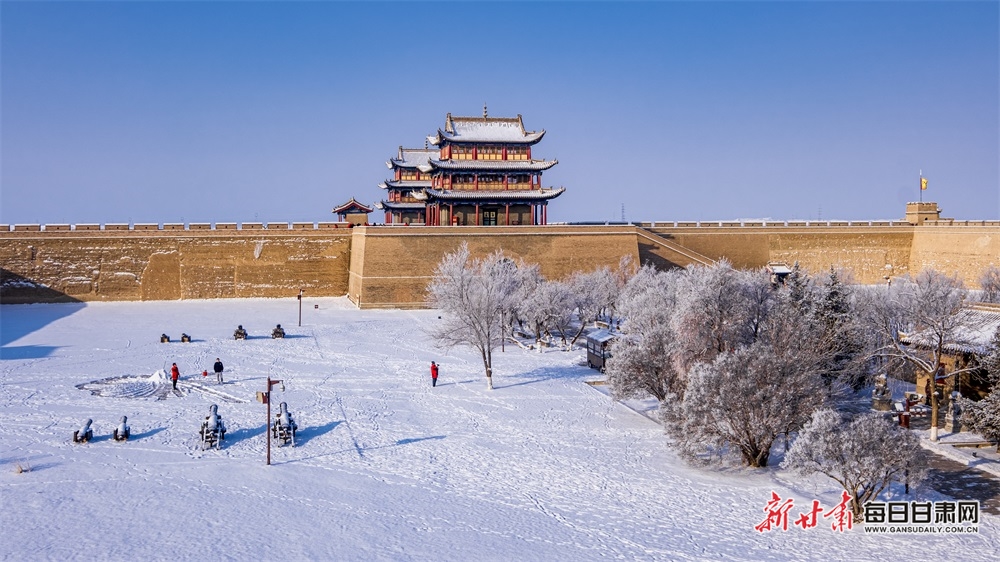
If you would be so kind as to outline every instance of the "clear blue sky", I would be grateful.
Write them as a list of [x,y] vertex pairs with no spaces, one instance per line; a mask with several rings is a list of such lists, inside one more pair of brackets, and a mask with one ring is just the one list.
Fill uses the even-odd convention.
[[533,154],[561,162],[543,176],[544,184],[568,188],[550,207],[549,221],[620,220],[649,220],[902,218],[905,201],[918,199],[918,170],[930,180],[923,200],[938,201],[945,215],[961,219],[1000,219],[1000,46],[998,2],[489,3],[5,2],[0,3],[0,123],[2,146],[0,223],[331,221],[330,209],[352,197],[369,203],[382,199],[387,160],[400,145],[417,147],[443,123],[445,114],[480,115],[485,101],[492,116],[522,115],[527,128],[548,132]]

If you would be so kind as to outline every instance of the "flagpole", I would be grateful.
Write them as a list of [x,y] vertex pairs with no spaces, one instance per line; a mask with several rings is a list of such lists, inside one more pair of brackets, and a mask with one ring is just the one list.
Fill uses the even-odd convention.
[[922,170],[923,169],[919,170],[918,184],[919,198],[919,202],[922,202],[922,194],[923,190],[922,177]]

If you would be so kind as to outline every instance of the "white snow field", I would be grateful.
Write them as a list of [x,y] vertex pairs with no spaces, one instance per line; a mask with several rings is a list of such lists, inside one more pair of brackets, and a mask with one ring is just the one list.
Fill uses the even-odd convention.
[[[762,471],[691,467],[669,449],[661,427],[584,383],[600,376],[584,366],[583,351],[529,351],[510,345],[495,354],[495,390],[487,391],[479,357],[471,349],[436,350],[424,330],[439,319],[437,311],[358,311],[345,299],[306,299],[300,328],[296,299],[231,300],[2,306],[2,386],[0,390],[0,558],[7,560],[721,560],[796,560],[997,559],[998,518],[983,514],[978,534],[868,535],[860,527],[836,533],[824,519],[817,528],[756,532],[772,492],[795,501],[792,517],[818,499],[827,510],[839,501],[839,490],[825,477],[805,480],[775,468]],[[284,380],[285,390],[275,387],[272,402],[286,401],[300,428],[295,447],[272,447],[272,466],[265,466],[265,407],[254,399],[269,377]],[[222,449],[201,451],[196,431],[213,402],[229,428]],[[176,396],[158,373],[173,361],[183,373]],[[92,417],[95,438],[85,445],[71,442],[72,433]],[[125,414],[133,432],[128,442],[114,442],[110,433]],[[216,386],[211,370],[216,356],[226,364],[226,383]],[[441,363],[439,386],[431,388],[429,361]],[[158,343],[161,332],[177,340],[184,331],[194,342]],[[239,323],[249,330],[249,340],[235,341],[231,334]],[[268,337],[277,322],[289,333],[283,341]]]

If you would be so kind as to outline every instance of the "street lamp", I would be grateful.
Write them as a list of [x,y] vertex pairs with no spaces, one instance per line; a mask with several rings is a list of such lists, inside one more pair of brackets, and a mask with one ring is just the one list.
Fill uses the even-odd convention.
[[299,311],[298,326],[301,327],[302,309],[302,298],[304,291],[304,289],[300,289],[300,290],[297,297],[299,304]]
[[283,392],[285,388],[282,380],[272,380],[269,376],[267,379],[267,390],[264,392],[257,392],[257,398],[259,402],[266,404],[266,417],[265,430],[267,443],[266,448],[266,464],[271,465],[271,436],[270,425],[271,421],[270,396],[271,390],[274,385],[280,384]]

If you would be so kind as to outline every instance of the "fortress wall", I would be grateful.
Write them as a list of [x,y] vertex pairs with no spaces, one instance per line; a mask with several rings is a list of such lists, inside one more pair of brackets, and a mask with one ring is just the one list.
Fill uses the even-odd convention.
[[250,232],[236,230],[172,231],[103,231],[97,230],[0,233],[0,263],[3,267],[0,282],[0,302],[9,303],[75,299],[83,301],[153,300],[253,297],[278,297],[295,295],[301,287],[310,295],[339,296],[346,293],[351,231],[347,230],[285,230],[280,231],[257,230]]
[[358,227],[354,229],[350,299],[363,308],[415,308],[423,306],[426,289],[436,267],[445,254],[455,251],[463,241],[467,242],[473,257],[481,257],[499,249],[513,259],[539,264],[543,276],[549,279],[558,279],[580,270],[589,271],[602,266],[617,267],[620,257],[627,255],[638,261],[635,230],[633,226],[457,227],[383,227]]
[[903,275],[909,272],[914,226],[844,226],[693,227],[653,228],[654,232],[672,241],[713,259],[727,258],[736,268],[757,268],[765,266],[769,261],[784,262],[791,265],[797,261],[803,269],[813,273],[828,271],[831,266],[851,270],[859,283],[880,283],[886,275]]
[[[311,296],[347,295],[362,308],[389,307],[422,308],[426,286],[442,256],[467,240],[474,256],[483,256],[499,248],[512,257],[539,264],[545,278],[563,278],[575,271],[615,265],[624,254],[665,267],[686,265],[678,253],[637,235],[634,225],[568,225],[493,227],[358,227],[351,230],[327,222],[309,228],[302,222],[274,229],[255,224],[228,223],[211,229],[193,228],[165,230],[156,225],[45,225],[16,225],[14,229],[0,230],[0,303],[64,300],[152,300],[292,296],[302,287]],[[807,225],[803,223],[699,226],[695,223],[660,223],[652,230],[667,240],[713,259],[728,258],[736,267],[757,268],[771,261],[798,262],[807,270],[818,274],[833,266],[850,269],[858,282],[873,283],[929,267],[959,274],[970,288],[978,287],[978,277],[989,264],[1000,266],[1000,224],[941,221],[914,227],[895,224],[847,225]]]
[[941,225],[929,226],[925,224],[914,230],[911,254],[914,274],[922,269],[931,268],[950,274],[957,273],[964,281],[968,289],[979,289],[979,276],[991,265],[1000,267],[1000,222],[997,226],[959,225],[953,226]]

